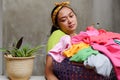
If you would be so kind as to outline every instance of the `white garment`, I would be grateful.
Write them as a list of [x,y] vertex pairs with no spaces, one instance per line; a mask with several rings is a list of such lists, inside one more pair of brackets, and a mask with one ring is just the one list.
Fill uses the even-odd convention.
[[89,56],[87,60],[85,61],[84,62],[85,67],[86,66],[95,67],[95,70],[98,74],[109,77],[112,69],[113,68],[111,63],[109,59],[104,55],[100,53],[101,54],[93,55]]

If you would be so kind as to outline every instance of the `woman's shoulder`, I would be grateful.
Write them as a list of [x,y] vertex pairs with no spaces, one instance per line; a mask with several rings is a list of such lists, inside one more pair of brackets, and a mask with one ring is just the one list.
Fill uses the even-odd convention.
[[57,31],[54,31],[51,35],[48,40],[47,48],[47,52],[48,51],[58,43],[61,37],[67,35],[65,33],[60,30],[55,30]]
[[57,36],[59,37],[60,35],[60,37],[66,35],[63,31],[59,30],[55,30],[57,31],[54,31],[50,37],[54,36],[58,37]]
[[60,30],[57,30],[53,32],[49,38],[49,40],[53,40],[51,41],[55,40],[59,40],[62,36],[67,35],[65,33]]

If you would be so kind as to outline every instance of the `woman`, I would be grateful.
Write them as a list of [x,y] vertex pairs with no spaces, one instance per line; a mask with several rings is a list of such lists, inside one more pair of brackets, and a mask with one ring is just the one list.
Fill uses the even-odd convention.
[[[75,14],[73,10],[68,6],[69,2],[64,2],[60,4],[57,4],[57,5],[53,10],[51,15],[53,23],[52,29],[51,34],[52,32],[50,39],[49,39],[48,43],[48,48],[49,48],[49,46],[52,46],[50,45],[49,44],[49,42],[54,42],[53,44],[54,46],[54,43],[56,44],[63,35],[67,34],[71,36],[75,35],[75,31],[77,27],[77,19]],[[52,58],[51,56],[47,56],[46,65],[45,72],[47,80],[58,80],[56,76],[54,74],[52,70]],[[50,40],[52,37],[59,39],[57,40],[55,39],[56,42],[53,41],[52,40],[50,41]],[[53,30],[57,30],[56,32]],[[49,49],[48,49],[48,51],[51,50]]]
[[[67,35],[73,36],[76,35],[75,31],[77,27],[77,20],[75,12],[70,8],[69,3],[70,2],[61,2],[63,3],[56,4],[56,6],[53,10],[51,14],[51,16],[53,24],[51,31],[51,35],[48,41],[47,50],[48,51],[54,47],[59,41],[62,36]],[[78,66],[78,65],[80,66],[82,65],[77,64],[75,64],[73,63],[72,65],[68,63],[68,60],[66,59],[61,63],[59,63],[55,62],[51,56],[49,55],[47,55],[46,60],[45,72],[45,76],[47,80],[79,80],[81,78],[80,75],[81,73],[80,72],[82,71],[79,71],[80,69]],[[88,70],[88,73],[92,74],[92,76],[96,75],[97,74],[93,71],[87,69],[83,70],[86,71],[86,72],[82,72],[82,74],[84,73],[88,74],[87,73]],[[102,77],[98,75],[97,75],[99,78],[96,77],[97,80],[103,79],[103,77]],[[92,77],[87,80],[92,80],[96,79]],[[72,71],[72,70],[68,68],[72,68],[73,66],[75,70]],[[57,67],[55,66],[60,66],[65,68],[61,68]],[[59,68],[60,71],[61,69],[61,73],[58,70],[58,74],[57,72],[58,68]],[[81,70],[85,68],[83,66],[81,68],[82,68]],[[62,72],[62,70],[63,70],[65,71]],[[77,74],[78,74],[79,74],[78,77]],[[81,76],[85,76],[83,75],[81,75]],[[75,75],[76,73],[76,76],[73,75]],[[61,66],[62,65],[64,66]],[[77,71],[78,70],[78,73]]]

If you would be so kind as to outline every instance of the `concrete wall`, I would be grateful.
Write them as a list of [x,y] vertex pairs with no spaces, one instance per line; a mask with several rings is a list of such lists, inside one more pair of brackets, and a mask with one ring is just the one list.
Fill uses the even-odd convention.
[[[59,0],[3,0],[3,29],[2,31],[2,26],[0,26],[0,32],[3,32],[3,40],[1,35],[0,37],[3,41],[3,47],[7,47],[11,45],[11,43],[22,36],[24,36],[24,41],[30,43],[34,46],[40,44],[46,44],[48,39],[51,26],[51,21],[50,14],[54,6],[54,3],[58,1]],[[118,17],[120,12],[120,5],[119,7],[120,2],[119,0],[115,0],[113,4],[113,0],[69,0],[71,3],[71,5],[75,11],[77,15],[78,19],[78,23],[79,25],[77,31],[78,32],[81,30],[85,30],[86,26],[93,24],[95,24],[98,22],[100,23],[101,27],[110,30],[119,31],[119,30],[120,18]],[[38,53],[41,54],[37,56],[35,60],[33,75],[44,75],[44,64],[46,52],[45,53],[45,48]],[[65,0],[61,0],[63,1]],[[116,12],[113,12],[114,11]],[[5,75],[5,72],[4,73]]]
[[100,28],[103,28],[111,31],[112,29],[113,31],[112,26],[112,21],[113,15],[112,8],[113,6],[112,1],[114,0],[93,0],[93,20],[95,24],[98,23],[100,23]]
[[[2,47],[2,39],[3,41],[2,36],[2,0],[0,0],[0,47]],[[2,56],[3,56],[1,51],[0,54],[0,76],[2,73]]]
[[113,14],[113,24],[112,22],[113,26],[113,30],[116,32],[119,32],[120,34],[120,0],[114,0],[113,2],[113,6],[112,10]]

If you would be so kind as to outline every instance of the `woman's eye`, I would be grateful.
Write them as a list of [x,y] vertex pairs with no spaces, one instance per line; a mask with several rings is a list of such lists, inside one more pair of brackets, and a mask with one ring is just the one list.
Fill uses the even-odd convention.
[[71,18],[75,15],[70,15],[70,19]]
[[66,20],[67,19],[62,19],[61,22],[65,22]]

